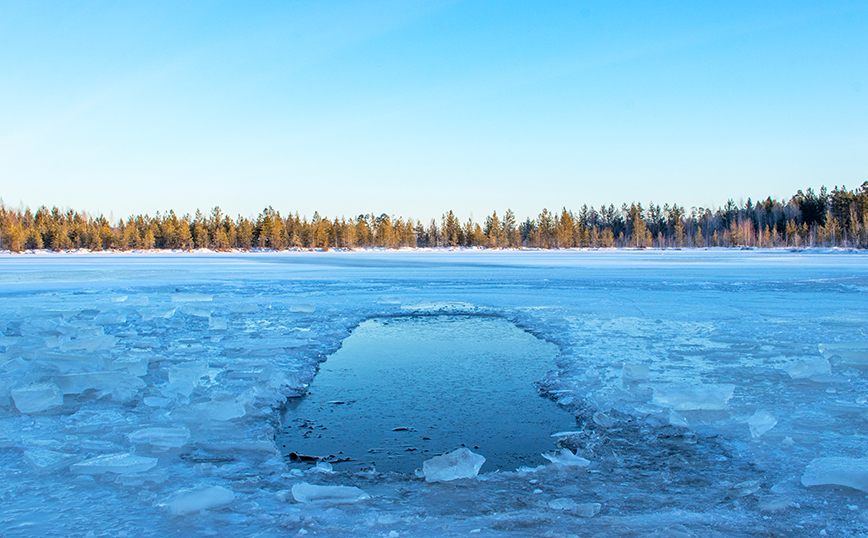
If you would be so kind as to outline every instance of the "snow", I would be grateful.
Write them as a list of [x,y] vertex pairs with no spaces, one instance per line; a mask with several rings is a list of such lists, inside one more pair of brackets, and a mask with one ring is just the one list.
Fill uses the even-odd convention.
[[[208,536],[212,535],[407,536],[649,536],[862,535],[868,533],[866,442],[868,426],[868,256],[859,252],[711,251],[419,251],[0,255],[0,534],[7,536]],[[452,313],[497,316],[555,345],[560,353],[538,385],[541,396],[554,400],[576,425],[551,429],[558,447],[535,467],[485,471],[460,480],[433,483],[412,474],[296,467],[282,457],[275,442],[283,405],[305,393],[321,365],[365,319],[399,315],[429,316]]]
[[427,482],[445,482],[476,477],[485,460],[484,456],[472,452],[466,448],[462,447],[446,454],[434,457],[423,462],[423,476]]

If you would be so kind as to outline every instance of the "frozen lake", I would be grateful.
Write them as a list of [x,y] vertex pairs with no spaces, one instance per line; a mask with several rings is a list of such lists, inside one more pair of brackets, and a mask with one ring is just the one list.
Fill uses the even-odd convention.
[[504,320],[489,316],[401,316],[364,321],[344,342],[341,348],[323,363],[306,397],[290,399],[277,442],[284,454],[315,456],[332,463],[336,470],[374,468],[378,471],[410,473],[422,468],[423,460],[464,446],[486,457],[482,472],[498,470],[514,471],[520,467],[538,465],[547,461],[540,455],[558,447],[550,435],[575,428],[575,418],[549,399],[541,397],[535,384],[554,368],[558,347],[535,337]]
[[[208,253],[0,255],[0,536],[295,536],[818,536],[860,536],[868,532],[868,262],[866,253],[765,251],[658,251],[440,252],[436,251],[221,254]],[[533,374],[543,395],[520,400],[549,405],[566,417],[571,432],[554,439],[560,455],[526,462],[518,469],[486,463],[477,477],[433,484],[410,473],[363,471],[353,467],[295,465],[277,446],[283,408],[310,390],[317,397],[317,372],[332,368],[326,359],[353,345],[356,331],[389,319],[456,319],[468,316],[500,320],[520,333],[555,347],[549,368]],[[463,384],[443,392],[444,403],[460,402],[473,388]],[[487,457],[482,441],[456,441]]]

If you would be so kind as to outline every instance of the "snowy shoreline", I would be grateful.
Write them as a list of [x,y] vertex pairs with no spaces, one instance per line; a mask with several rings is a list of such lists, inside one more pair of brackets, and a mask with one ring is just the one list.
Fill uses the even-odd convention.
[[742,251],[776,253],[826,253],[837,254],[848,253],[852,254],[868,253],[868,250],[848,247],[711,247],[652,248],[620,247],[605,248],[599,247],[583,247],[547,249],[537,248],[445,247],[409,247],[393,248],[366,247],[362,248],[334,248],[326,249],[292,248],[278,250],[265,248],[216,250],[205,248],[184,250],[178,249],[153,249],[107,250],[73,249],[56,251],[49,249],[31,249],[15,252],[8,250],[0,250],[0,255],[113,255],[191,255],[196,254],[219,255],[295,253],[350,253],[449,252],[487,252],[508,253],[531,252],[569,253],[582,252],[655,252],[659,253],[680,252],[737,252]]

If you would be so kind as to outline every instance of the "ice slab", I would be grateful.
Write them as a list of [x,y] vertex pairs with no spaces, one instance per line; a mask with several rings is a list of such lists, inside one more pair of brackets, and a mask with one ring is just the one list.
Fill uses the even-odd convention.
[[25,451],[24,455],[27,461],[40,473],[47,473],[57,471],[64,469],[79,460],[79,456],[75,454],[64,453],[40,448],[32,448]]
[[[139,379],[127,373],[110,371],[103,371],[101,372],[79,373],[56,376],[53,379],[54,383],[59,387],[63,394],[80,394],[88,390],[95,390],[100,391],[111,390],[132,378]],[[145,384],[141,381],[141,388]]]
[[145,311],[141,312],[142,321],[150,321],[157,318],[169,319],[175,314],[176,310],[175,308],[159,308]]
[[789,374],[792,379],[808,379],[819,376],[823,376],[831,374],[831,364],[827,358],[821,356],[805,360],[795,361],[784,366],[783,369]]
[[60,343],[59,348],[64,351],[84,351],[91,352],[108,350],[114,347],[117,341],[116,337],[108,335],[95,335],[97,336],[82,337],[66,341]]
[[468,448],[462,447],[452,452],[432,458],[423,462],[423,472],[427,482],[444,482],[458,479],[475,477],[478,473],[485,460],[484,456],[471,452]]
[[645,382],[649,380],[650,376],[650,370],[647,364],[627,364],[625,363],[622,368],[622,381],[625,385],[630,383]]
[[294,304],[289,307],[290,312],[297,313],[313,313],[315,310],[315,306],[311,304]]
[[111,361],[109,368],[115,371],[125,371],[132,375],[141,377],[147,374],[150,361],[148,355],[142,352],[138,352],[134,354],[119,357]]
[[174,494],[165,504],[167,510],[171,515],[179,516],[196,513],[206,510],[223,507],[235,501],[235,494],[230,490],[221,486],[205,486],[193,489],[182,490]]
[[562,448],[560,451],[542,454],[543,457],[555,465],[562,467],[587,467],[590,463],[590,461],[577,455],[568,449]]
[[868,493],[868,458],[832,457],[821,457],[813,459],[806,469],[801,479],[801,483],[805,486],[836,485],[853,488]]
[[841,359],[840,365],[857,369],[868,369],[868,350],[851,350],[849,351],[842,351],[838,353]]
[[179,293],[172,295],[172,302],[182,303],[199,302],[209,302],[213,301],[213,295],[208,294],[196,293]]
[[243,417],[246,413],[245,407],[233,400],[212,399],[212,401],[199,403],[192,406],[198,418],[203,421],[211,420],[216,421],[228,421]]
[[96,316],[96,317],[92,322],[99,325],[110,325],[121,324],[126,322],[126,315],[120,312],[105,312]]
[[154,427],[139,430],[128,435],[129,440],[133,443],[138,444],[149,444],[156,447],[165,449],[178,448],[185,445],[191,436],[190,430],[186,428],[172,428]]
[[302,482],[292,486],[292,493],[293,497],[297,502],[306,503],[341,504],[354,503],[370,499],[370,495],[359,488],[351,486],[321,486]]
[[728,401],[732,398],[735,386],[731,384],[705,384],[703,385],[661,385],[653,387],[653,402],[659,405],[680,411],[691,410],[720,410],[725,409]]
[[168,377],[170,383],[189,383],[194,386],[198,385],[202,377],[207,376],[209,371],[208,363],[204,361],[193,361],[168,367]]
[[11,390],[11,395],[17,409],[22,413],[29,414],[42,412],[62,405],[63,401],[63,394],[60,388],[54,383],[39,383]]
[[772,429],[777,423],[775,417],[765,410],[758,410],[749,418],[748,423],[751,435],[755,439],[760,437],[765,433]]
[[73,465],[72,464],[71,469],[74,473],[91,475],[98,474],[112,473],[119,474],[128,474],[141,472],[149,470],[157,465],[158,459],[151,457],[145,457],[127,453],[114,453],[95,457]]
[[563,511],[579,517],[588,518],[592,517],[598,514],[602,505],[599,503],[578,503],[574,500],[569,498],[558,498],[548,502],[549,508],[556,510]]
[[689,425],[688,420],[682,415],[673,409],[670,408],[668,418],[669,424],[673,426],[687,428]]

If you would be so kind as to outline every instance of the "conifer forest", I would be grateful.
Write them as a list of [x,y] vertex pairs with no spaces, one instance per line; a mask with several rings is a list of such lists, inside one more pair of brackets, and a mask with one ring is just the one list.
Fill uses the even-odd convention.
[[11,208],[0,202],[0,250],[19,252],[33,249],[68,250],[72,249],[105,250],[180,249],[244,250],[327,249],[429,247],[535,248],[550,249],[573,248],[607,248],[812,247],[868,248],[868,180],[855,190],[841,188],[799,191],[788,200],[747,201],[742,205],[730,200],[720,208],[686,208],[677,204],[634,203],[599,207],[581,206],[578,210],[542,211],[535,217],[519,221],[513,211],[494,212],[479,222],[469,219],[463,222],[450,210],[437,219],[425,221],[374,213],[330,219],[315,212],[310,219],[297,213],[283,214],[269,206],[252,219],[241,215],[232,218],[216,206],[207,214],[200,212],[179,216],[171,210],[150,215],[135,215],[112,222],[103,215],[90,215],[69,209],[39,207],[35,212],[28,208]]

